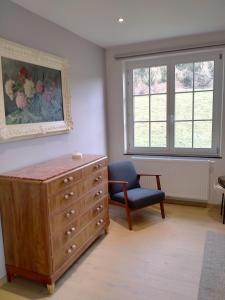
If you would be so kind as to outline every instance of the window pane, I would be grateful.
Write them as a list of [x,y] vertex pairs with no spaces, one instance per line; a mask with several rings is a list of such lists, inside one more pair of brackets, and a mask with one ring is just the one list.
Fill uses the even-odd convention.
[[151,94],[164,93],[168,92],[167,91],[167,67],[165,66],[161,66],[157,67],[154,67],[150,68],[150,86]]
[[134,126],[134,146],[137,147],[149,147],[149,123],[147,122],[143,122],[139,123],[135,123]]
[[194,148],[211,148],[212,146],[212,122],[210,121],[195,121],[194,124]]
[[198,62],[194,64],[195,79],[194,84],[195,90],[212,90],[213,88],[214,69],[214,61],[207,61],[203,62]]
[[192,148],[192,122],[175,122],[175,147],[178,148]]
[[175,92],[190,91],[194,90],[193,89],[193,63],[190,63],[186,64],[176,64],[175,67]]
[[166,122],[151,122],[151,147],[166,147]]
[[204,119],[212,119],[213,100],[213,92],[207,91],[209,92],[196,92],[194,95],[194,118],[195,120]]
[[192,113],[193,97],[193,93],[177,93],[175,96],[175,120],[192,120]]
[[167,118],[167,96],[165,95],[161,95],[161,94],[159,95],[155,95],[151,96],[150,100],[151,106],[151,121],[165,121]]
[[134,121],[149,121],[149,97],[148,95],[146,96],[138,96],[134,97]]
[[136,95],[144,95],[149,94],[149,68],[141,68],[137,69],[134,69],[133,72],[133,94]]

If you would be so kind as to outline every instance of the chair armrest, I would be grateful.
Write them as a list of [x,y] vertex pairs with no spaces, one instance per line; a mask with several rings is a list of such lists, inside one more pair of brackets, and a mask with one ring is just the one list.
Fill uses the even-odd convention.
[[123,184],[127,185],[129,183],[127,181],[123,181],[113,180],[109,180],[108,183],[111,184]]
[[163,175],[157,174],[147,174],[141,173],[137,175],[140,176],[161,176]]
[[138,175],[138,180],[140,180],[140,177],[143,176],[152,176],[156,177],[157,189],[160,190],[161,190],[160,176],[162,175],[159,174],[138,174],[137,177]]
[[126,181],[110,180],[107,182],[110,184],[122,184],[124,196],[125,204],[127,208],[128,206],[128,197],[127,190],[128,182]]

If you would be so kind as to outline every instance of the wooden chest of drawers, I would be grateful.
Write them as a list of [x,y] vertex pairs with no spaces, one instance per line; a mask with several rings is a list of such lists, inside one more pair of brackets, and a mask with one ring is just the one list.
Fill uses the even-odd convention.
[[16,274],[31,279],[47,284],[50,293],[54,290],[54,282],[67,270],[103,231],[107,232],[109,223],[108,208],[107,157],[92,155],[84,155],[82,159],[73,160],[70,156],[66,156],[5,174],[0,176],[0,204],[7,275],[9,282]]

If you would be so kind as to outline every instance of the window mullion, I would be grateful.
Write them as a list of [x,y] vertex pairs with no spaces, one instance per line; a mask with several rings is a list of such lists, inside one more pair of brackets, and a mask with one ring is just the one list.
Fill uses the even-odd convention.
[[173,152],[174,146],[174,132],[175,108],[175,63],[170,62],[168,65],[168,141],[169,151],[170,153]]
[[151,69],[149,66],[149,149],[151,146],[151,74],[150,69]]
[[129,152],[132,149],[134,149],[134,128],[133,105],[133,71],[132,69],[128,69],[127,76],[128,80],[127,81],[127,87],[128,93],[126,99],[127,103],[129,103],[127,111],[127,120],[128,128],[127,141],[128,145],[127,146]]
[[193,84],[192,99],[192,147],[194,150],[194,123],[195,125],[194,120],[194,111],[195,107],[194,109],[195,105],[195,65],[193,62]]
[[223,108],[223,101],[225,94],[225,90],[223,87],[223,93],[221,88],[220,87],[220,83],[225,76],[225,71],[223,68],[223,64],[220,58],[220,57],[214,60],[214,75],[213,96],[213,110],[212,131],[212,148],[216,149],[217,155],[219,151],[218,150],[220,145],[220,141],[221,127],[222,126],[221,122],[222,120],[221,115],[221,111],[223,111],[222,106]]

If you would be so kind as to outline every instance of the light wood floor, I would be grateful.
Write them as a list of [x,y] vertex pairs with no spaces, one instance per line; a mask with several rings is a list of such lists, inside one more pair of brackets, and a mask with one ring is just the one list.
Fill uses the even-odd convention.
[[196,300],[197,297],[206,235],[207,231],[225,232],[225,225],[221,224],[218,208],[200,208],[167,204],[166,209],[167,216],[165,220],[161,219],[158,208],[150,208],[136,212],[133,216],[134,226],[134,231],[128,231],[123,209],[117,208],[110,208],[111,222],[109,234],[100,238],[64,276],[57,282],[55,294],[49,297],[44,286],[19,278],[15,279],[11,284],[7,283],[0,290],[0,300],[7,300],[38,299],[69,300],[175,300]]

